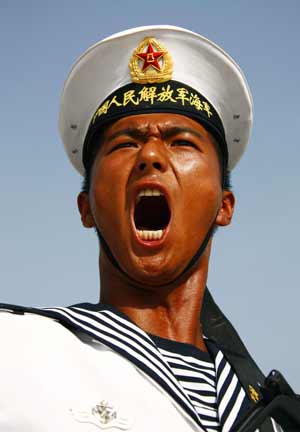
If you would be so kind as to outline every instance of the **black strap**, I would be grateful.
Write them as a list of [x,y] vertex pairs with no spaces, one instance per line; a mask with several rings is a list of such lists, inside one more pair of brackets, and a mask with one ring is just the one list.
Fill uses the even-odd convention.
[[259,395],[260,399],[262,396],[259,389],[259,383],[262,387],[265,377],[250,355],[238,334],[230,322],[225,316],[214,301],[213,298],[208,289],[206,289],[204,296],[203,304],[201,314],[201,318],[203,333],[210,339],[216,342],[236,371],[246,392],[251,400],[251,391],[248,386],[252,386]]
[[[252,410],[256,402],[262,398],[262,394],[259,387],[263,385],[265,379],[264,375],[252,358],[238,334],[232,325],[214,301],[212,295],[206,287],[201,314],[201,321],[204,334],[215,343],[220,348],[235,371],[249,399],[249,411]],[[270,419],[267,419],[260,428],[260,432],[274,432],[274,428]],[[259,399],[255,402],[253,399],[253,388],[257,394]]]

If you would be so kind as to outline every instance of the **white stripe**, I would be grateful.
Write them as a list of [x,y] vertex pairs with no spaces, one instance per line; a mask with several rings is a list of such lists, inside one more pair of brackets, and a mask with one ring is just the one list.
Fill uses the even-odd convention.
[[[99,318],[99,314],[101,314],[101,318],[106,315],[110,316],[111,317],[115,319],[109,322],[113,322],[116,326],[116,324],[114,320],[119,321],[121,325],[121,327],[124,331],[124,326],[130,328],[135,332],[133,333],[139,333],[141,335],[147,338],[151,343],[153,346],[153,343],[150,337],[141,329],[135,324],[130,321],[126,319],[121,317],[115,313],[110,311],[110,310],[105,309],[97,312],[82,308],[76,307],[73,308],[77,310],[84,312],[96,317],[97,318]],[[133,331],[128,333],[132,335]],[[135,334],[134,335],[137,337],[137,335]]]
[[[219,427],[219,423],[215,421],[211,420],[213,421],[207,420],[202,420],[201,422],[204,426],[217,428]],[[216,430],[214,429],[213,429],[214,431]]]
[[[150,337],[144,332],[140,330],[137,326],[132,324],[130,321],[126,321],[125,319],[118,317],[118,315],[109,313],[111,311],[104,310],[96,313],[91,311],[79,308],[74,308],[75,310],[86,312],[98,319],[100,318],[102,321],[106,322],[115,328],[119,329],[120,331],[137,340],[141,343],[149,345],[150,351],[157,353],[157,349],[153,343]],[[117,323],[112,319],[105,315],[109,315],[114,318],[119,318],[120,324]],[[126,326],[134,328],[134,330],[139,330],[137,334],[132,331],[127,329]],[[89,319],[84,315],[80,315],[80,316]],[[92,319],[94,325],[96,320]],[[107,331],[110,331],[110,328],[107,328]],[[118,333],[119,337],[121,335]],[[146,336],[147,342],[145,339]]]
[[159,348],[159,351],[163,354],[169,357],[175,357],[175,358],[184,360],[187,364],[190,364],[190,361],[192,364],[196,364],[203,367],[206,367],[210,369],[214,370],[214,366],[212,362],[208,362],[197,359],[195,357],[187,356],[171,352],[161,348]]
[[[200,395],[194,392],[190,391],[188,392],[189,396],[193,398],[192,404],[195,405],[195,406],[200,403],[200,405],[206,406],[211,409],[214,410],[216,409],[213,406],[216,405],[217,401],[216,397],[215,395],[211,396],[208,396]],[[213,407],[209,407],[209,405],[213,405],[211,406]]]
[[210,410],[206,407],[200,407],[202,406],[198,407],[197,408],[197,412],[198,414],[210,417],[213,421],[214,420],[218,419],[218,415],[216,411]]
[[215,359],[215,367],[216,373],[217,373],[219,366],[221,362],[224,357],[221,351],[219,351]]
[[196,371],[192,371],[188,369],[184,369],[172,367],[172,370],[174,374],[179,376],[182,377],[192,377],[196,379],[199,378],[205,381],[209,384],[215,389],[215,381],[212,379],[206,376],[205,373],[200,372]]
[[231,368],[228,362],[226,362],[225,366],[221,374],[219,379],[217,381],[217,393],[221,393],[220,392],[225,381],[230,372]]
[[[170,359],[166,356],[164,354],[164,357],[168,362],[169,363],[171,368],[173,368],[172,364],[182,365],[187,367],[196,371],[199,371],[199,366],[193,366],[190,364],[181,360],[181,359],[172,358]],[[213,370],[203,369],[203,372],[205,372],[205,374],[208,374],[214,377],[215,375],[215,371]]]
[[[154,365],[148,361],[147,357],[146,358],[140,355],[134,350],[127,345],[121,342],[117,342],[114,338],[110,338],[103,334],[101,334],[101,338],[109,342],[110,342],[128,352],[134,357],[146,365],[150,369],[156,373],[160,378],[164,380],[177,396],[183,401],[185,405],[188,405],[191,410],[195,411],[192,405],[181,393],[178,389],[173,383],[174,380],[177,385],[179,384],[175,381],[175,377],[170,374],[167,368],[165,369],[166,375],[162,375],[161,371]],[[58,311],[56,310],[59,309],[59,313],[65,316],[71,321],[93,334],[98,335],[97,331],[81,323],[78,323],[75,318],[70,317],[64,310],[63,308],[51,308],[46,310]],[[97,325],[99,327],[104,327],[96,323],[93,319],[93,326]],[[80,318],[85,320],[87,318],[79,313]],[[74,313],[74,310],[66,309],[70,313]],[[105,330],[108,331],[108,330],[105,326]],[[147,351],[147,356],[150,354]],[[158,366],[161,367],[160,363]]]
[[213,387],[209,384],[196,382],[180,381],[184,388],[190,390],[204,391],[211,392],[213,393],[214,391],[214,387]]
[[224,424],[222,432],[226,432],[230,431],[231,427],[233,424],[236,418],[243,401],[245,396],[245,392],[243,388],[241,388],[237,398],[231,411]]
[[284,432],[280,425],[272,418],[271,417],[271,422],[274,429],[274,432]]
[[203,406],[203,407],[200,406],[196,408],[198,414],[201,415],[208,417],[212,421],[218,421],[218,414],[216,410],[213,410]]
[[224,412],[233,394],[237,384],[238,380],[236,376],[237,375],[233,375],[231,382],[227,389],[225,394],[224,395],[220,404],[219,405],[219,412],[221,419],[222,417]]

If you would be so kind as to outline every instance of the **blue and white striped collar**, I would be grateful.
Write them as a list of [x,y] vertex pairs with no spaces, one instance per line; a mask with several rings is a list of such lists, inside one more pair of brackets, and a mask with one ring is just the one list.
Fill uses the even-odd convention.
[[[149,335],[137,326],[126,316],[111,306],[102,304],[93,305],[89,304],[82,304],[69,307],[47,308],[43,310],[57,319],[63,324],[84,332],[126,358],[161,386],[193,420],[204,432],[206,428],[200,424],[198,414],[181,385],[175,377],[169,365]],[[209,349],[214,358],[216,370],[216,382],[219,416],[222,432],[227,432],[241,411],[245,410],[247,403],[244,390],[240,389],[237,399],[233,404],[228,417],[227,405],[234,392],[229,388],[224,395],[224,383],[227,373],[224,363],[226,360],[220,350],[206,340]],[[218,373],[223,362],[221,373]]]
[[84,304],[75,306],[50,308],[43,309],[47,314],[58,320],[63,324],[85,333],[107,346],[131,362],[145,373],[161,386],[181,407],[195,422],[199,426],[198,416],[193,406],[175,377],[172,371],[152,340],[147,334],[132,322],[123,314],[117,311],[110,306],[98,304],[96,310],[92,310]]
[[[200,423],[198,415],[189,398],[176,378],[167,362],[151,338],[125,315],[110,305],[82,303],[74,306],[36,309],[38,308],[24,308],[16,306],[12,307],[13,312],[22,313],[26,312],[40,314],[57,320],[63,325],[75,331],[83,332],[118,353],[131,362],[159,385],[180,407],[194,424],[200,432],[206,432],[205,427]],[[218,373],[221,362],[227,361],[221,351],[212,343],[206,339],[207,346],[215,361],[217,397],[219,404],[218,409],[221,428],[222,432],[227,432],[237,417],[248,405],[246,397],[242,398],[242,391],[230,414],[230,421],[223,420],[225,401],[233,395],[229,392],[226,396],[222,387],[224,380],[224,373]]]

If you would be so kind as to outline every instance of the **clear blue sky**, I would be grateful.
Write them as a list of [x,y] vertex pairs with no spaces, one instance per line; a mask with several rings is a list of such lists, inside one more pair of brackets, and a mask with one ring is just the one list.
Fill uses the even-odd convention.
[[299,80],[300,2],[296,0],[209,1],[205,0],[166,1],[86,0],[19,1],[0,0],[0,43],[1,157],[0,161],[1,183],[0,301],[28,305],[46,306],[71,304],[83,301],[97,302],[99,296],[98,247],[95,233],[82,229],[76,206],[76,197],[81,185],[81,178],[72,168],[65,155],[58,133],[57,122],[62,86],[72,63],[90,45],[110,34],[134,26],[152,24],[170,24],[183,26],[202,34],[219,44],[235,58],[245,72],[253,94],[255,111],[254,128],[248,150],[233,175],[233,184],[237,199],[235,218],[231,228],[218,231],[215,239],[209,278],[209,286],[217,301],[238,329],[250,351],[266,374],[272,368],[281,369],[296,390],[300,392],[299,242],[300,184],[299,165],[300,153],[299,134],[300,102]]

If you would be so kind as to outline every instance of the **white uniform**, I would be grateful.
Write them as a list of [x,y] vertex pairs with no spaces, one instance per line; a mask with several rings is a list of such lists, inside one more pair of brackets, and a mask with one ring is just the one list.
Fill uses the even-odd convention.
[[[209,431],[203,425],[192,403],[152,339],[124,315],[110,306],[84,304],[66,308],[33,309],[0,304],[0,334],[1,346],[0,367],[1,379],[0,402],[0,432],[44,432],[49,431],[79,432],[103,430],[126,430],[142,432],[165,431]],[[223,420],[225,405],[230,409],[220,428],[224,432],[229,432],[238,416],[243,416],[248,405],[244,390],[240,387],[239,396],[235,396],[235,390],[230,383],[224,393],[224,383],[231,374],[231,384],[238,379],[230,370],[231,366],[227,362],[216,381],[219,417]],[[218,370],[219,354],[215,358],[216,371]],[[280,430],[273,426],[265,431]]]
[[[1,379],[0,402],[0,432],[95,432],[103,429],[112,430],[127,430],[139,432],[176,430],[181,432],[202,431],[201,427],[160,387],[149,377],[123,357],[87,335],[74,333],[50,318],[31,314],[17,315],[1,311],[0,316],[1,350],[0,363]],[[97,413],[95,407],[103,402]]]

